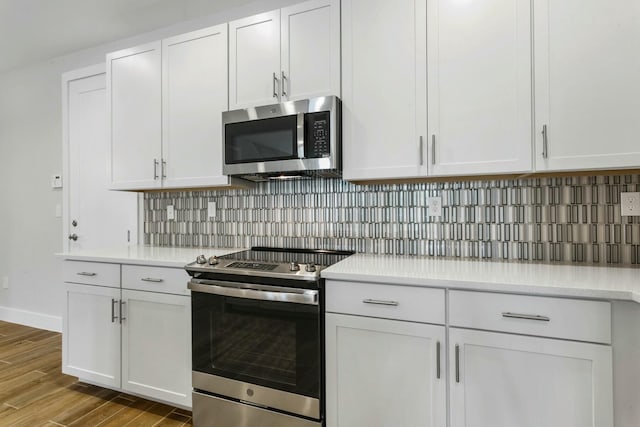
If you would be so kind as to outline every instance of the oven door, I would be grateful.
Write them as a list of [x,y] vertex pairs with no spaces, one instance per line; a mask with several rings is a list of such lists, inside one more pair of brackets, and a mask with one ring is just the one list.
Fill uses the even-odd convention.
[[318,419],[320,415],[319,401],[321,386],[321,326],[317,291],[291,288],[275,288],[271,286],[242,284],[207,280],[192,280],[189,284],[192,294],[193,385],[195,389],[270,408]]

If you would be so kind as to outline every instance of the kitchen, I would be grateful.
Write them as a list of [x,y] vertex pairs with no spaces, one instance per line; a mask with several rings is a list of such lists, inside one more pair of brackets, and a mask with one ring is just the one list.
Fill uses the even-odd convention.
[[[596,275],[602,268],[590,269],[590,264],[630,266],[637,262],[637,218],[628,223],[619,216],[620,191],[638,191],[637,162],[632,145],[620,165],[608,158],[587,166],[569,165],[569,169],[593,171],[576,176],[563,176],[559,173],[528,177],[525,171],[510,177],[491,179],[502,170],[527,171],[521,164],[479,161],[472,165],[455,150],[463,167],[484,178],[403,184],[378,183],[362,186],[339,180],[297,181],[259,185],[251,190],[176,192],[149,192],[143,196],[144,225],[140,226],[140,242],[169,246],[205,246],[242,249],[257,245],[346,249],[368,254],[387,254],[505,259],[580,264],[577,274]],[[8,288],[0,291],[3,318],[62,331],[63,279],[60,263],[52,254],[62,251],[61,230],[71,226],[55,216],[57,205],[63,205],[61,192],[50,187],[51,176],[62,171],[60,74],[104,61],[105,54],[287,6],[297,2],[264,2],[247,5],[215,16],[152,33],[5,73],[2,77],[2,134],[1,159],[8,159],[0,174],[8,185],[1,190],[6,205],[3,210],[0,276],[8,278]],[[390,90],[374,91],[375,86],[384,82],[384,67],[368,68],[370,79],[358,79],[364,95],[349,98],[349,72],[343,44],[342,97],[345,109],[357,102],[368,114],[367,128],[351,128],[362,133],[375,128],[379,137],[366,135],[371,141],[412,140],[411,144],[365,150],[344,144],[345,177],[356,181],[387,180],[395,176],[455,175],[456,160],[446,150],[436,153],[442,161],[432,166],[433,139],[417,136],[439,134],[398,108],[390,110],[382,101],[391,95],[418,94],[427,87],[414,87],[400,58],[388,65],[397,75]],[[430,117],[435,108],[425,108],[426,94],[397,102],[420,115],[444,126],[455,116],[442,94],[441,118]],[[616,425],[637,425],[638,415],[633,408],[634,387],[630,385],[622,393],[614,391],[616,410]],[[614,365],[614,384],[638,377],[633,365]],[[536,171],[544,144],[541,121],[523,127],[530,132],[535,127]],[[633,133],[627,117],[626,126],[590,126],[596,135],[621,129],[620,138]],[[429,216],[427,197],[442,198],[443,217]],[[378,32],[359,32],[360,39],[348,37],[343,28],[343,43],[376,40]],[[188,220],[207,210],[208,202],[215,202],[214,220]],[[506,158],[521,161],[522,147],[511,143]],[[623,324],[633,325],[635,305],[622,304],[628,317]],[[620,83],[630,96],[617,95],[620,100],[633,99],[639,88]],[[629,171],[595,176],[601,165]],[[400,20],[407,11],[399,8],[380,13]],[[510,109],[509,123],[520,123],[521,110]],[[562,169],[552,157],[545,166],[550,172]],[[484,154],[468,148],[470,158],[487,160]],[[175,221],[166,220],[167,206],[174,206]],[[375,44],[398,55],[407,53],[380,43]],[[611,112],[606,120],[625,120],[625,115]],[[601,93],[614,86],[595,87],[603,102],[608,99]],[[549,126],[550,145],[559,131]],[[378,126],[379,116],[396,126]],[[363,65],[376,64],[373,57],[363,57]],[[622,357],[630,357],[637,348],[630,346]],[[397,37],[410,41],[411,34],[398,32]],[[616,317],[618,302],[614,304],[614,326],[622,320]],[[38,118],[38,126],[25,122],[25,118]],[[590,228],[595,226],[596,241],[591,240]],[[635,111],[632,100],[624,111]],[[508,132],[522,132],[520,124]],[[445,82],[451,87],[462,80]],[[342,10],[343,26],[348,11]],[[441,79],[455,74],[442,72]],[[497,83],[487,79],[487,88]],[[623,375],[615,366],[625,366]],[[352,141],[364,137],[354,133]],[[635,63],[626,70],[638,70]],[[438,101],[430,94],[429,103]]]

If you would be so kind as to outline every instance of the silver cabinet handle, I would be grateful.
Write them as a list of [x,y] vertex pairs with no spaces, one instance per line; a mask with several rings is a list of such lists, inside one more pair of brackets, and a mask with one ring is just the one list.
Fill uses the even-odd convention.
[[423,136],[420,136],[419,139],[419,153],[420,165],[421,167],[424,163],[423,141]]
[[384,300],[364,299],[362,302],[366,304],[382,305],[391,306],[398,306],[399,302],[396,301]]
[[456,383],[460,383],[460,371],[459,366],[460,364],[459,345],[455,345],[455,371]]
[[522,319],[539,321],[543,321],[547,322],[551,320],[548,316],[524,314],[507,312],[503,312],[501,317],[509,318]]
[[437,341],[436,346],[436,365],[437,363],[436,370],[436,375],[437,379],[440,379],[441,375],[441,360],[440,351],[441,345],[439,341]]
[[273,96],[274,98],[278,98],[278,94],[276,89],[277,81],[278,81],[275,71],[273,74]]
[[124,306],[126,305],[126,301],[120,300],[119,307],[119,312],[120,318],[119,322],[122,323],[124,319],[125,321],[126,319],[126,317],[124,317]]
[[157,168],[159,164],[158,160],[156,159],[153,160],[154,166],[154,180],[157,180],[159,176],[158,175]]
[[281,71],[281,85],[282,85],[281,89],[281,93],[283,97],[288,97],[288,95],[285,90],[286,85],[284,81],[288,80],[285,75],[284,71]]
[[543,125],[542,133],[543,139],[543,145],[542,156],[545,160],[548,156],[548,139],[547,124]]
[[115,309],[116,299],[113,299],[112,297],[111,304],[111,319],[112,323],[115,323],[117,317],[115,314]]
[[167,178],[166,171],[167,162],[164,160],[162,160],[161,163],[161,177],[162,179],[166,179]]
[[77,272],[79,273],[75,273],[80,276],[84,276],[93,277],[97,275],[97,273],[91,272]]
[[436,134],[432,135],[432,139],[431,156],[431,161],[432,165],[435,165],[436,163],[436,137],[435,135]]
[[163,282],[163,279],[152,278],[148,278],[148,277],[146,278],[141,278],[141,281],[148,282],[160,283]]
[[78,235],[75,233],[71,234],[68,237],[69,240],[77,241],[78,239]]

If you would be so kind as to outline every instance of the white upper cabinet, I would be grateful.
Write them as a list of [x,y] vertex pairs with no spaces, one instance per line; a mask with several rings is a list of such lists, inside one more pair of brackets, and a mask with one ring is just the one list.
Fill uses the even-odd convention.
[[162,150],[165,167],[164,187],[181,188],[196,187],[206,185],[226,185],[229,179],[223,175],[221,158],[222,152],[222,138],[221,113],[228,109],[227,62],[227,24],[214,27],[167,39],[162,41],[162,63],[163,85],[162,89],[163,119]]
[[343,99],[343,178],[350,180],[357,180],[412,177],[426,174],[426,148],[421,137],[426,131],[426,0],[391,2],[383,0],[342,0]]
[[108,110],[111,114],[110,131],[111,162],[110,171],[112,189],[134,189],[157,188],[161,186],[162,165],[161,136],[161,42],[156,42],[116,52],[107,55],[107,78]]
[[295,5],[281,10],[281,93],[282,101],[295,100],[319,96],[340,95],[340,6],[339,0],[313,0],[304,3]]
[[229,109],[236,109],[325,95],[340,95],[340,25],[339,0],[313,0],[285,8],[229,22]]
[[532,171],[531,96],[531,12],[530,0],[489,0],[473,1],[427,0],[428,127],[429,159],[429,175],[461,175],[524,172]]
[[537,170],[561,170],[635,168],[640,167],[640,54],[640,2],[632,0],[609,2],[594,0],[536,0],[534,4],[535,72],[535,157]]
[[280,10],[269,12],[234,21],[229,23],[229,83],[230,109],[236,109],[259,105],[277,103],[279,98],[280,60]]

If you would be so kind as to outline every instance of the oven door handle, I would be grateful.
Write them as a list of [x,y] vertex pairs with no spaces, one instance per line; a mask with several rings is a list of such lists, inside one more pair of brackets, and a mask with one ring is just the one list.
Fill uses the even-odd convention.
[[300,292],[265,290],[260,290],[254,289],[212,284],[203,284],[190,281],[187,286],[191,291],[231,297],[278,302],[295,303],[311,305],[318,305],[318,291],[312,290],[300,290]]

